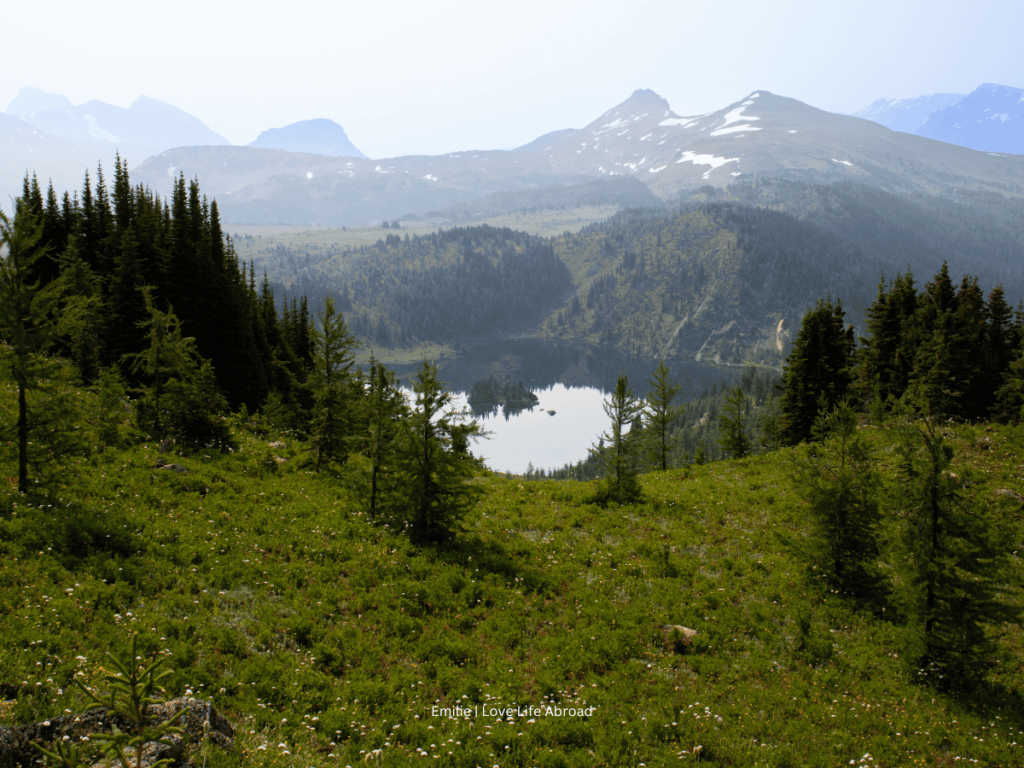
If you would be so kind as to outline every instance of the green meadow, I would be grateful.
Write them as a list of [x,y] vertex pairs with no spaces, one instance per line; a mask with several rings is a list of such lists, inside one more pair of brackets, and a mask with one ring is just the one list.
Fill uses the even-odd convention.
[[[235,445],[228,451],[166,449],[122,424],[122,448],[103,447],[97,436],[95,395],[66,383],[64,400],[78,440],[28,496],[16,493],[15,447],[0,444],[0,688],[3,726],[33,722],[87,706],[71,680],[95,681],[136,632],[145,658],[167,658],[166,695],[210,699],[237,727],[233,752],[211,749],[205,765],[285,767],[383,765],[506,766],[892,766],[1019,765],[1024,737],[1021,627],[991,626],[999,656],[995,671],[972,687],[941,692],[904,658],[915,642],[913,621],[870,614],[822,587],[795,552],[811,531],[803,490],[795,479],[807,446],[641,475],[642,502],[629,506],[597,507],[592,483],[535,481],[482,472],[470,482],[480,490],[455,539],[445,544],[416,546],[403,534],[366,518],[366,461],[357,455],[316,475],[310,447],[292,435],[270,431],[260,419],[228,417]],[[1016,548],[1023,539],[1020,489],[1024,435],[1019,427],[946,425],[966,503],[993,513]],[[883,479],[882,569],[899,585],[897,485],[897,427],[862,422],[861,429]],[[1015,551],[1007,594],[1018,604],[1021,566]],[[0,400],[11,409],[15,390],[5,383]],[[166,462],[181,464],[184,473],[156,468]],[[697,630],[691,641],[674,626]]]

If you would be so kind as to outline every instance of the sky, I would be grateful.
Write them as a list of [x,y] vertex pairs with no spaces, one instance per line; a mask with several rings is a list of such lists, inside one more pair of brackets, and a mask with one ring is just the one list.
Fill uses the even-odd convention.
[[127,108],[140,94],[174,104],[235,144],[247,144],[263,130],[321,116],[338,122],[361,152],[374,158],[476,149],[510,149],[556,129],[582,127],[641,88],[656,90],[680,116],[719,110],[755,90],[768,90],[832,112],[854,112],[881,98],[908,98],[938,92],[967,93],[986,81],[1024,89],[1024,3],[1019,0],[735,0],[725,3],[688,0],[519,0],[514,3],[482,3],[477,0],[366,0],[225,3],[214,0],[177,0],[173,3],[52,0],[46,3],[7,3],[4,9],[4,64],[0,78],[0,108],[5,109],[23,85],[66,95],[75,105],[94,99]]

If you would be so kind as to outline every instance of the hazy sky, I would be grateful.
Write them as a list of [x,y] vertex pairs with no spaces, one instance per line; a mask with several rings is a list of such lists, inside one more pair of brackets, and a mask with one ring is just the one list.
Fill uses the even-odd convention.
[[667,99],[675,113],[687,115],[716,110],[759,88],[833,111],[854,112],[880,97],[903,98],[938,92],[969,92],[985,81],[1024,88],[1024,2],[1016,0],[735,0],[719,3],[706,0],[519,0],[511,4],[460,0],[292,0],[288,2],[192,0],[157,3],[55,0],[44,3],[5,3],[0,110],[26,85],[66,95],[76,104],[94,99],[126,107],[140,94],[168,102],[194,115],[235,144],[249,143],[263,130],[318,116],[341,123],[355,145],[371,158],[517,146],[551,130],[583,126],[640,88],[651,88]]

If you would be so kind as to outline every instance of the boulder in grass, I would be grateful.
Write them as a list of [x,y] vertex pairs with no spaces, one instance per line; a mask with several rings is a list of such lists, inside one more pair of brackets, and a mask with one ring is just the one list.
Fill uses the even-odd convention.
[[661,627],[663,636],[667,644],[673,645],[676,651],[681,651],[691,644],[698,631],[681,625],[665,625]]
[[178,473],[184,473],[188,471],[183,465],[175,463],[158,463],[154,469],[172,471]]

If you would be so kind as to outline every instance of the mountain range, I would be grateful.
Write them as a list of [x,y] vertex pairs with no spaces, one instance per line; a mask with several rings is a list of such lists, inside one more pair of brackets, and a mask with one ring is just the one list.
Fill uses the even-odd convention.
[[640,179],[658,198],[669,199],[707,184],[718,188],[739,180],[775,176],[824,181],[855,180],[888,189],[933,193],[963,187],[1016,195],[1024,194],[1024,157],[982,152],[890,129],[869,120],[824,111],[760,89],[717,111],[695,116],[679,116],[652,90],[639,90],[583,128],[554,131],[516,150],[466,151],[437,156],[409,156],[383,160],[336,158],[252,147],[181,147],[147,159],[133,174],[162,194],[169,191],[177,174],[200,177],[207,191],[217,196],[225,222],[356,225],[466,204],[492,194],[621,177]]
[[513,151],[485,150],[373,160],[358,151],[339,124],[320,118],[265,131],[248,146],[233,146],[194,117],[166,103],[142,96],[127,109],[92,101],[75,107],[65,96],[24,87],[0,119],[0,195],[17,195],[26,168],[63,189],[78,189],[86,167],[92,172],[98,160],[110,168],[115,150],[132,162],[134,178],[166,196],[180,174],[201,179],[204,191],[217,197],[225,223],[357,225],[474,205],[485,198],[530,208],[531,192],[618,178],[638,179],[662,201],[707,185],[721,187],[736,181],[771,176],[823,181],[854,180],[896,191],[938,192],[966,188],[1016,195],[1024,194],[1023,90],[984,84],[969,95],[939,94],[906,101],[881,100],[853,116],[826,112],[790,98],[759,89],[719,110],[696,116],[679,116],[659,94],[642,89],[580,129],[556,129]]
[[984,84],[969,94],[934,94],[913,99],[880,99],[853,115],[879,123],[891,129],[974,149],[979,151],[1018,154],[1024,153],[1024,90],[995,84]]
[[[170,104],[141,95],[126,109],[94,100],[75,106],[66,96],[24,86],[0,116],[0,195],[13,197],[19,194],[25,172],[35,173],[43,184],[52,179],[57,190],[80,188],[86,168],[92,175],[98,164],[110,169],[117,154],[135,164],[149,157],[176,147],[231,146],[229,141],[186,112]],[[329,120],[317,119],[265,131],[250,145],[283,150],[320,153],[327,156],[347,155],[360,158],[366,157],[352,145],[341,126]]]

